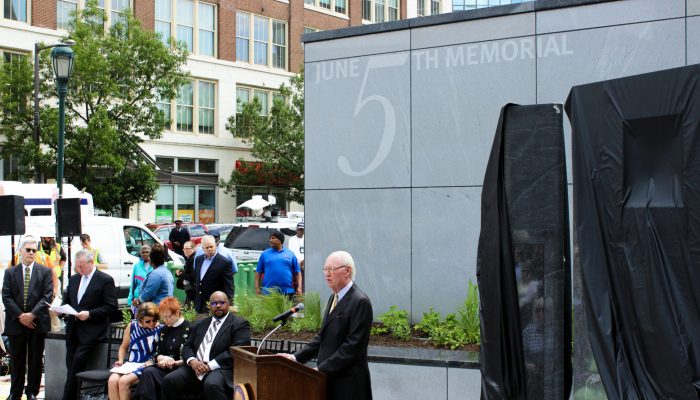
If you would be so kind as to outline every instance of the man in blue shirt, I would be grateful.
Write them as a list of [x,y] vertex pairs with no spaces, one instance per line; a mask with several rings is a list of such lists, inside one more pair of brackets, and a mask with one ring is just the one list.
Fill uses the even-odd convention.
[[[291,297],[302,294],[302,280],[301,271],[296,257],[293,252],[283,246],[284,240],[284,235],[279,231],[274,231],[270,236],[270,248],[264,251],[259,258],[255,276],[256,294],[268,294],[269,290],[274,288]],[[296,291],[294,288],[293,280],[296,281]]]

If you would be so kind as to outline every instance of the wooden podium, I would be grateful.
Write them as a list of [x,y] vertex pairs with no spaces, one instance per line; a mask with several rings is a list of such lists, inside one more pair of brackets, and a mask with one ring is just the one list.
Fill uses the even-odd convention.
[[234,399],[249,400],[326,400],[326,376],[322,373],[298,363],[262,350],[257,354],[258,348],[253,346],[231,347],[234,366]]

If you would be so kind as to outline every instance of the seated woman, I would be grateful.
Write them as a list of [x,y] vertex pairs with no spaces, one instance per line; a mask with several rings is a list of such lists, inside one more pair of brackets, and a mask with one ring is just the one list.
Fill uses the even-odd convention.
[[127,361],[135,363],[144,363],[144,366],[131,373],[125,374],[113,373],[108,380],[108,394],[109,400],[129,400],[131,397],[131,386],[138,382],[144,367],[150,364],[150,359],[154,351],[159,339],[159,334],[164,326],[159,324],[159,308],[153,303],[148,302],[139,306],[136,315],[136,320],[131,322],[126,328],[124,334],[124,338],[119,350],[118,359],[115,363],[115,367],[123,364],[128,349],[129,352]]
[[161,332],[156,350],[151,360],[153,365],[143,370],[136,392],[140,400],[161,400],[161,385],[166,374],[184,364],[184,360],[181,359],[181,349],[189,334],[190,324],[181,316],[181,305],[175,297],[167,297],[161,301],[159,308],[161,317],[166,327]]

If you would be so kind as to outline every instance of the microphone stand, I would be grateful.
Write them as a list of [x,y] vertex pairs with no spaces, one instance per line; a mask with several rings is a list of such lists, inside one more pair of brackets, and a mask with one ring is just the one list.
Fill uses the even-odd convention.
[[261,342],[255,355],[259,355],[260,350],[263,348],[264,343],[267,339],[270,336],[280,328],[286,324],[288,320],[288,318],[286,318],[281,321],[281,323],[265,336],[263,340]]

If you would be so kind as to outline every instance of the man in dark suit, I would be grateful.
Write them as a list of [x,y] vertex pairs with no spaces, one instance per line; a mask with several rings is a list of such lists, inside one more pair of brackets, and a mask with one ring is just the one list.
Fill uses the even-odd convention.
[[216,291],[223,291],[229,298],[233,298],[234,293],[233,280],[233,271],[230,259],[218,253],[214,237],[207,235],[202,238],[201,245],[204,251],[204,255],[200,256],[195,259],[195,308],[198,313],[204,313],[208,312],[206,301]]
[[163,400],[175,400],[187,393],[201,393],[203,398],[210,400],[227,400],[233,398],[233,360],[229,348],[233,346],[249,346],[251,339],[250,329],[247,321],[229,312],[229,297],[221,291],[216,291],[210,296],[209,303],[212,316],[201,321],[193,328],[182,350],[182,359],[188,364],[181,367],[168,374],[164,379],[162,396]]
[[5,325],[4,335],[8,336],[10,345],[10,361],[11,383],[9,400],[20,400],[25,383],[25,374],[28,366],[26,396],[27,400],[35,400],[40,388],[45,338],[51,326],[48,310],[48,305],[53,299],[52,271],[47,267],[35,262],[37,248],[37,240],[30,236],[25,236],[20,245],[20,256],[21,262],[5,271],[2,293],[2,299],[5,309]]
[[174,251],[179,255],[184,256],[183,247],[184,243],[190,240],[190,234],[187,228],[182,226],[182,221],[178,219],[174,221],[175,227],[171,231],[169,235],[169,240],[171,243]]
[[339,251],[328,256],[323,269],[328,285],[334,293],[329,299],[320,332],[303,348],[293,355],[285,354],[284,357],[303,363],[317,357],[318,361],[317,370],[327,374],[327,400],[372,400],[371,382],[367,356],[367,350],[373,316],[370,300],[354,283],[355,273],[355,265],[350,253]]
[[66,295],[62,303],[70,305],[79,313],[75,316],[67,315],[65,319],[66,325],[66,355],[67,377],[64,391],[63,400],[78,400],[76,374],[85,370],[87,361],[91,353],[101,340],[105,339],[109,333],[110,325],[110,315],[117,311],[117,300],[116,289],[113,278],[105,273],[96,269],[93,254],[88,250],[82,249],[76,253],[75,262],[75,274],[70,277]]

